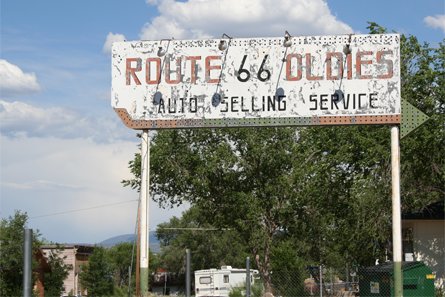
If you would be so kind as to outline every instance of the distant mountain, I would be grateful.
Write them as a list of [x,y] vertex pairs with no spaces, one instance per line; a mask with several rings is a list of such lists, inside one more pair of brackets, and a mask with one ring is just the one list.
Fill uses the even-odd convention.
[[[136,238],[135,234],[125,234],[123,235],[119,235],[105,240],[97,244],[99,245],[108,248],[112,247],[120,243],[127,242],[132,243],[134,242]],[[158,239],[156,237],[156,232],[154,231],[150,231],[149,234],[149,246],[150,250],[154,253],[159,253],[160,251],[160,243]]]

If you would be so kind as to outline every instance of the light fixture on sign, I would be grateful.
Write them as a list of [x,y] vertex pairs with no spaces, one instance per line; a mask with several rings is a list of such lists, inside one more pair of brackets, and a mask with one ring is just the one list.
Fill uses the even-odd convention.
[[288,32],[289,31],[285,31],[284,41],[283,43],[284,47],[290,47],[292,45],[291,36]]
[[162,97],[162,93],[158,91],[157,90],[153,97],[153,104],[155,105],[159,105],[161,103]]
[[282,59],[281,60],[281,65],[275,89],[276,90],[275,95],[275,100],[280,100],[285,96],[285,92],[283,88],[278,86],[280,85],[279,84],[285,61],[286,63],[286,58],[288,49],[292,44],[291,36],[287,30],[286,29],[285,33],[283,45],[285,48],[284,54]]
[[350,46],[352,37],[352,34],[349,34],[349,37],[348,44],[346,44],[343,48],[343,52],[346,56],[347,55],[351,54],[351,50]]
[[[222,74],[225,67],[227,56],[228,51],[227,49],[229,48],[232,37],[231,37],[226,34],[224,32],[218,45],[218,49],[222,51],[225,51],[224,58],[222,63],[218,81],[216,88],[216,90],[212,97],[212,105],[215,107],[219,105],[222,101],[223,96],[219,93],[219,90],[221,82]],[[223,38],[228,38],[230,42],[228,42]]]
[[226,34],[224,32],[221,38],[223,39],[221,39],[219,44],[218,47],[219,50],[224,51],[227,49],[229,45],[225,39],[222,38],[229,38],[230,41],[233,38],[229,36]]
[[[332,96],[334,102],[339,102],[343,100],[344,98],[344,93],[341,89],[344,73],[344,69],[346,66],[346,64],[347,58],[345,58],[343,66],[341,72],[341,76],[340,83],[338,89],[335,90],[333,95]],[[350,43],[351,45],[352,34],[349,34],[349,37],[348,42],[343,48],[343,53],[347,56],[351,54],[351,48]]]
[[217,106],[221,103],[222,100],[222,96],[218,93],[214,93],[214,95],[212,97],[212,106],[216,107]]
[[[158,57],[162,57],[167,53],[168,49],[171,39],[161,39],[159,48],[158,49],[157,55]],[[165,49],[162,45],[162,41],[168,41],[166,48]]]
[[342,90],[338,89],[336,91],[335,89],[334,95],[333,93],[332,100],[335,102],[339,102],[343,100],[344,96],[344,92]]

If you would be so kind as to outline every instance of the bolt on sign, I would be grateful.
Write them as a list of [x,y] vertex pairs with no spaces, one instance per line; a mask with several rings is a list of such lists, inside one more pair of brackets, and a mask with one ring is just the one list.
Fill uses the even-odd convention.
[[399,124],[401,117],[400,58],[400,40],[397,34],[349,35],[264,38],[189,40],[170,40],[123,42],[114,43],[112,49],[112,106],[127,126],[134,129],[186,128],[195,127],[286,126],[373,124]]

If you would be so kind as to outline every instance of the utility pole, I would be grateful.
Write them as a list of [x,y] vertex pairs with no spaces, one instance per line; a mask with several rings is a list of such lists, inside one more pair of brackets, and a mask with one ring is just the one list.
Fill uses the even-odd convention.
[[141,296],[140,292],[140,205],[139,205],[138,209],[137,230],[136,249],[136,271],[135,276],[136,290],[136,296],[139,297]]

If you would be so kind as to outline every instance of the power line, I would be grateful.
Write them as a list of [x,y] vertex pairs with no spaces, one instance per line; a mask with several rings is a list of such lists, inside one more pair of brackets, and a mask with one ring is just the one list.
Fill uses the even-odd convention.
[[129,200],[118,202],[113,203],[105,204],[100,205],[86,208],[70,210],[53,213],[46,214],[34,216],[29,218],[30,219],[32,219],[46,217],[58,215],[67,214],[71,213],[84,211],[88,210],[101,208],[108,207],[116,205],[125,204],[135,202],[139,200],[140,199],[135,199],[133,200]]
[[[156,229],[163,230],[181,230],[200,231],[229,231],[233,229],[228,228],[209,228],[191,227],[159,227]],[[151,231],[155,231],[157,230],[153,230]]]

